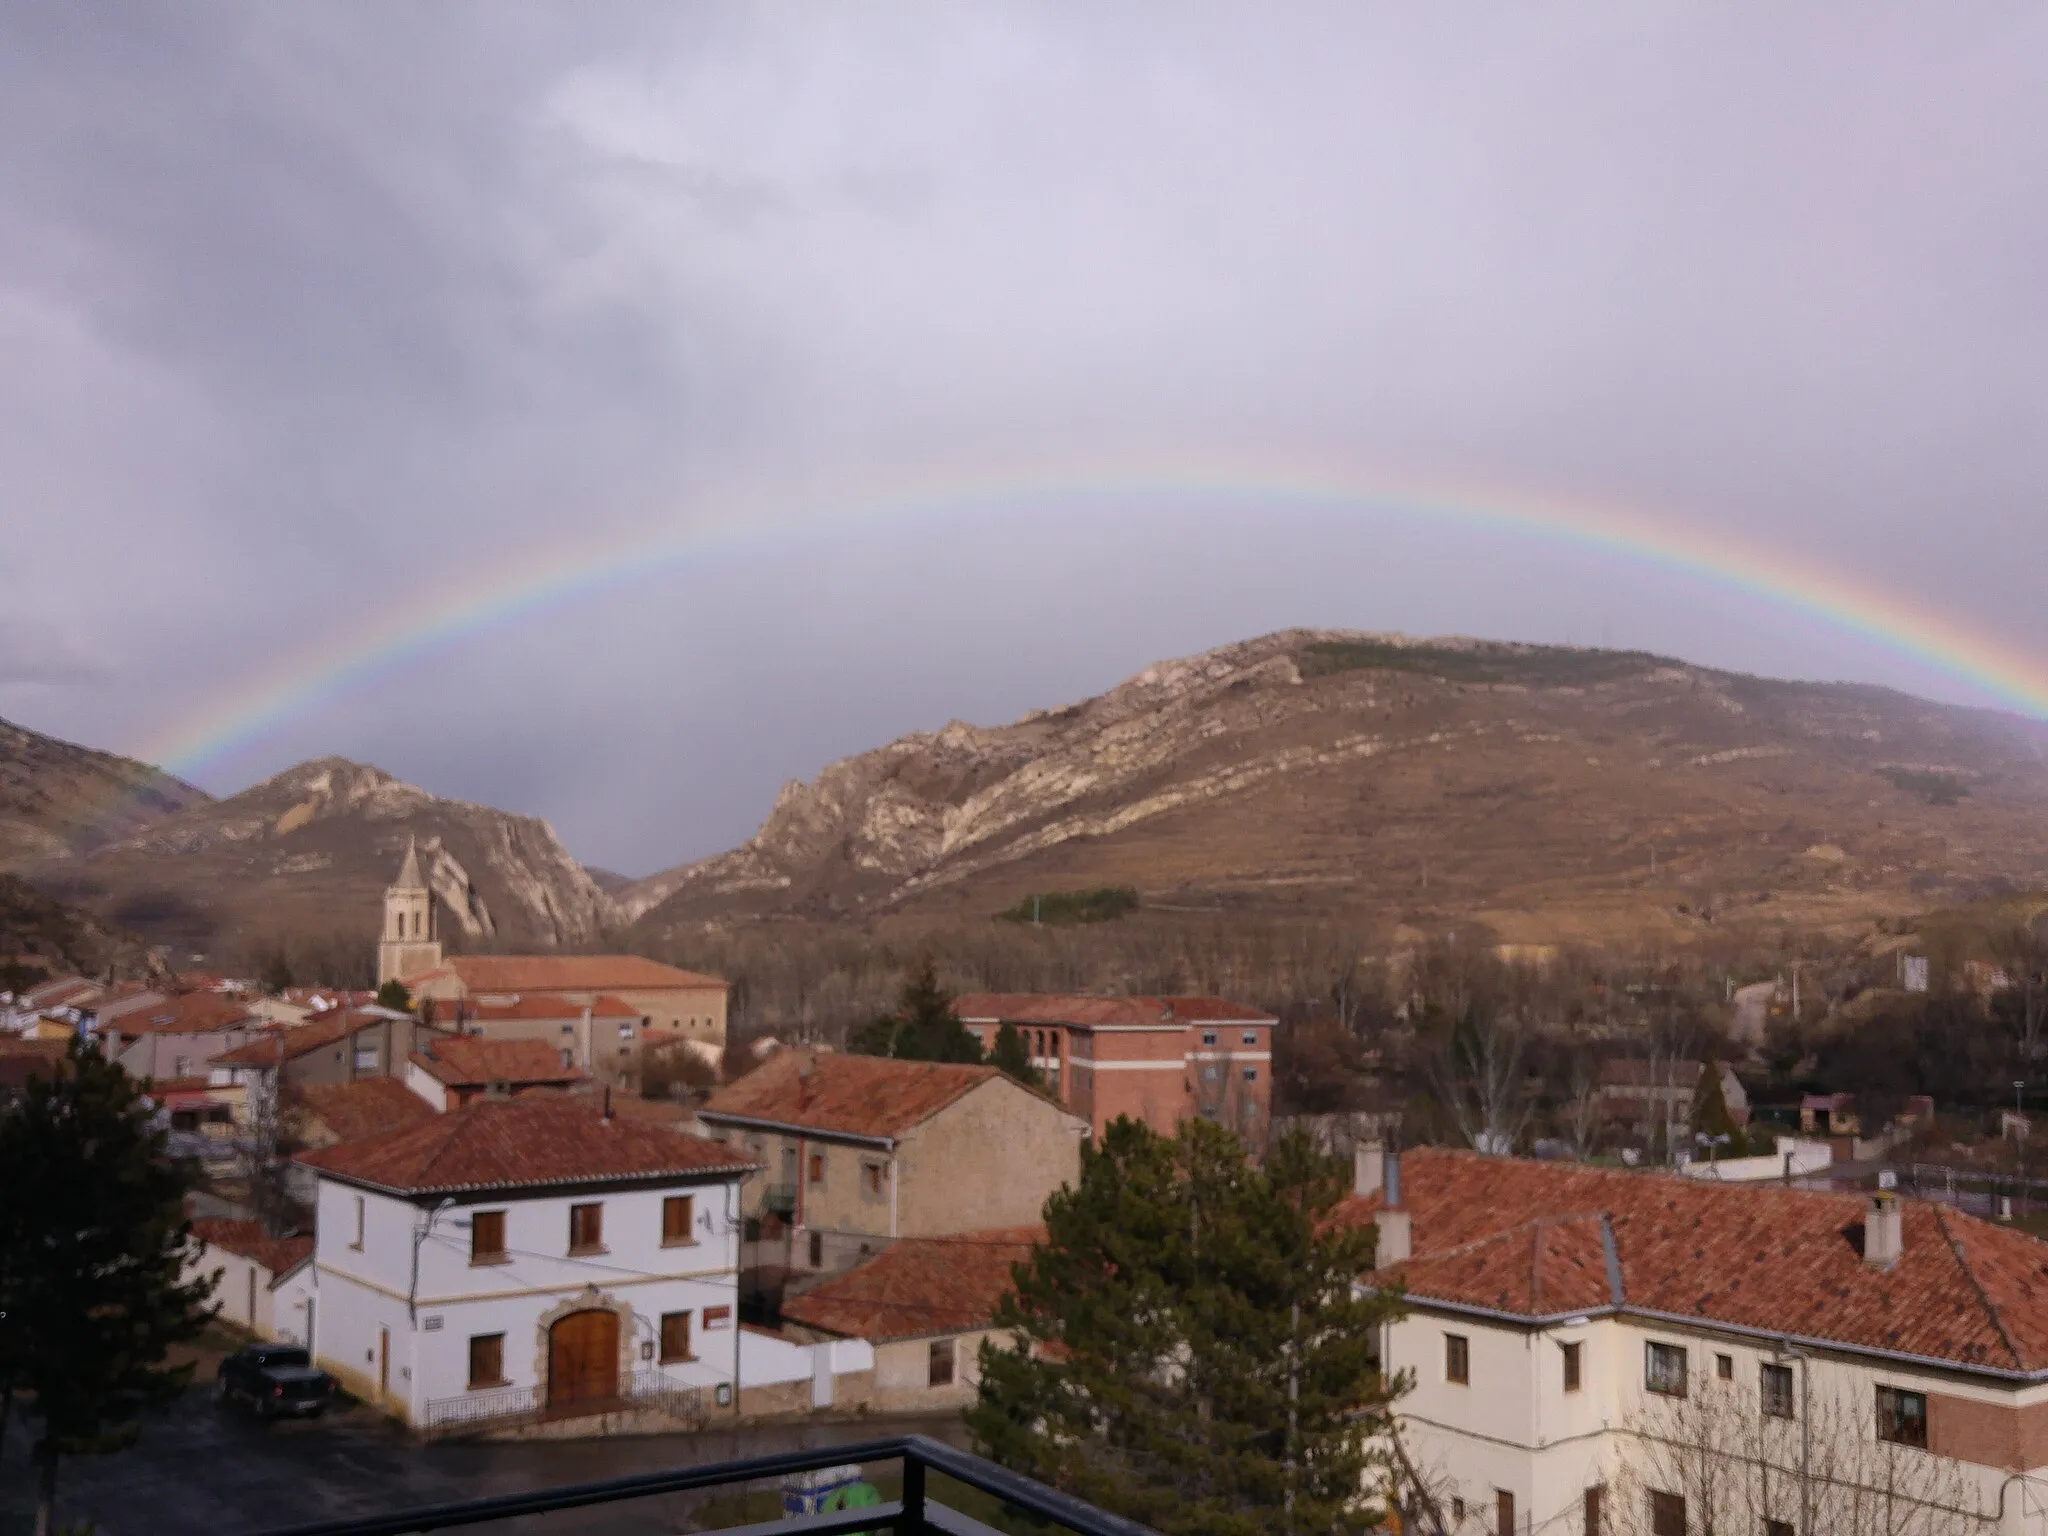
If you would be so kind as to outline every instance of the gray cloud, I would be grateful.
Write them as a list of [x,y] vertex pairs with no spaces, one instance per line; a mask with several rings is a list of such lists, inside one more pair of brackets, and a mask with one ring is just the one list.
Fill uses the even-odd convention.
[[[587,858],[643,870],[744,836],[784,776],[953,714],[992,719],[1102,685],[1160,655],[1295,621],[1629,643],[1772,672],[1865,677],[1972,698],[1966,683],[1728,591],[1579,551],[1408,518],[1347,518],[1252,497],[1224,510],[1157,492],[1087,509],[1041,500],[931,523],[849,526],[843,511],[927,484],[1080,474],[1102,463],[1307,465],[1630,505],[1837,570],[2048,656],[2032,575],[2048,552],[2043,117],[2048,20],[2032,9],[1778,6],[1765,13],[1307,5],[1295,8],[843,6],[800,15],[750,7],[16,7],[0,13],[0,484],[8,570],[0,713],[116,749],[167,740],[282,656],[326,654],[343,634],[428,613],[507,559],[764,519],[782,530],[468,639],[291,717],[200,775],[219,790],[318,750],[368,757],[443,790],[550,814]],[[86,635],[106,674],[80,687],[14,635]]]

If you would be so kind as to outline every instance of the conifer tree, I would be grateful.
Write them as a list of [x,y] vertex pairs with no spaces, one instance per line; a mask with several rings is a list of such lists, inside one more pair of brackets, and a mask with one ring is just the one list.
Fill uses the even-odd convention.
[[938,983],[933,959],[927,953],[916,962],[906,978],[894,1011],[850,1032],[847,1047],[855,1053],[926,1061],[980,1063],[985,1059],[978,1039],[965,1029],[953,1011],[953,998]]
[[1691,1110],[1691,1127],[1695,1132],[1709,1137],[1728,1136],[1728,1155],[1739,1155],[1746,1150],[1747,1139],[1735,1121],[1727,1103],[1721,1077],[1721,1064],[1711,1055],[1703,1065]]
[[990,1062],[1016,1081],[1034,1089],[1043,1086],[1042,1075],[1033,1064],[1023,1035],[1012,1022],[1005,1021],[999,1027],[989,1055]]
[[995,1319],[1021,1347],[983,1346],[980,1393],[967,1424],[988,1455],[1006,1465],[1173,1536],[1242,1536],[1360,1530],[1377,1521],[1372,1474],[1397,1383],[1381,1379],[1376,1366],[1376,1331],[1398,1311],[1398,1299],[1357,1286],[1372,1260],[1373,1234],[1328,1220],[1349,1186],[1345,1170],[1298,1135],[1281,1139],[1262,1168],[1251,1164],[1239,1139],[1207,1121],[1190,1120],[1172,1140],[1122,1118],[1084,1155],[1080,1182],[1055,1194],[1046,1205],[1047,1241],[1015,1272],[1016,1288]]
[[133,1441],[143,1412],[177,1398],[193,1368],[164,1364],[168,1347],[195,1337],[210,1317],[211,1278],[185,1282],[181,1275],[192,1246],[183,1206],[190,1179],[164,1156],[164,1135],[151,1127],[151,1110],[125,1071],[79,1040],[52,1079],[34,1078],[0,1116],[0,1335],[0,1388],[29,1393],[40,1428],[33,1452],[39,1480],[37,1536],[51,1532],[60,1457],[116,1449]]

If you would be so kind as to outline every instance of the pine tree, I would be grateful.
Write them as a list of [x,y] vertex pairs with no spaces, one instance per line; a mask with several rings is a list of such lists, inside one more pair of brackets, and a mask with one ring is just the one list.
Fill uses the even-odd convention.
[[933,960],[927,955],[920,957],[907,976],[894,1011],[850,1032],[847,1047],[855,1053],[926,1061],[980,1063],[984,1058],[979,1040],[963,1026],[953,1011],[953,998],[938,983]]
[[172,1402],[187,1383],[193,1367],[165,1365],[168,1347],[197,1336],[210,1316],[211,1279],[181,1281],[192,1246],[183,1207],[189,1177],[164,1156],[164,1136],[151,1127],[151,1110],[125,1072],[82,1041],[76,1042],[54,1080],[35,1079],[0,1116],[0,1300],[0,1389],[30,1393],[42,1428],[33,1450],[40,1478],[36,1536],[51,1532],[60,1457],[116,1449],[134,1441],[143,1411]]
[[380,1006],[403,1012],[412,1012],[413,1000],[408,989],[395,977],[382,983],[378,988],[375,1001]]
[[967,1421],[979,1444],[997,1461],[1173,1536],[1223,1536],[1360,1529],[1378,1519],[1367,1483],[1397,1384],[1379,1377],[1373,1346],[1376,1330],[1398,1311],[1398,1300],[1355,1286],[1372,1261],[1372,1233],[1332,1226],[1327,1217],[1349,1186],[1343,1169],[1299,1135],[1282,1138],[1262,1169],[1251,1164],[1239,1139],[1211,1123],[1193,1119],[1171,1141],[1132,1121],[1118,1120],[1095,1147],[1084,1146],[1080,1181],[1047,1201],[1047,1241],[1015,1271],[1016,1289],[995,1320],[1018,1339],[1017,1349],[983,1346],[981,1391]]
[[1033,1064],[1022,1033],[1012,1023],[1005,1021],[999,1027],[988,1060],[1010,1077],[1026,1086],[1036,1089],[1043,1087],[1043,1076]]
[[1747,1138],[1735,1121],[1727,1103],[1721,1078],[1721,1064],[1710,1056],[1703,1066],[1691,1110],[1690,1122],[1694,1132],[1711,1137],[1727,1135],[1728,1155],[1739,1155],[1746,1150]]

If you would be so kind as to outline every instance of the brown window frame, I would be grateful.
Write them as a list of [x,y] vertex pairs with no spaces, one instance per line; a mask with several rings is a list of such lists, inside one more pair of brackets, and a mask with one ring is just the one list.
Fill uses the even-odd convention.
[[823,1232],[813,1229],[808,1232],[807,1257],[809,1267],[815,1270],[822,1269],[824,1262],[824,1251]]
[[[658,1333],[659,1364],[692,1362],[697,1358],[693,1350],[692,1312],[686,1310],[660,1314]],[[676,1349],[676,1333],[680,1334],[680,1353]]]
[[1797,1418],[1796,1384],[1792,1366],[1766,1361],[1760,1368],[1759,1399],[1760,1411],[1765,1416],[1791,1420]]
[[[1928,1395],[1922,1391],[1879,1385],[1876,1389],[1877,1436],[1881,1441],[1923,1450],[1928,1448]],[[1905,1414],[1900,1410],[1908,1401],[1917,1404],[1917,1412]]]
[[888,1164],[882,1161],[868,1160],[862,1163],[862,1193],[865,1200],[880,1201],[888,1196]]
[[1582,1343],[1578,1341],[1568,1341],[1560,1345],[1562,1360],[1562,1390],[1567,1393],[1576,1393],[1582,1389]]
[[1734,1360],[1732,1354],[1724,1353],[1716,1353],[1715,1358],[1717,1379],[1724,1381],[1732,1381],[1734,1377]]
[[694,1196],[690,1195],[665,1196],[662,1205],[662,1222],[661,1245],[666,1248],[696,1245],[694,1234]]
[[1470,1359],[1469,1336],[1445,1332],[1444,1337],[1444,1378],[1447,1383],[1465,1386],[1470,1386]]
[[1652,1489],[1648,1494],[1650,1528],[1651,1536],[1687,1536],[1687,1503],[1683,1495]]
[[933,1388],[954,1385],[958,1376],[957,1339],[951,1336],[932,1340],[928,1348],[927,1363],[928,1387]]
[[572,1256],[607,1252],[603,1239],[603,1202],[583,1202],[570,1205],[567,1253]]
[[366,1214],[366,1203],[364,1195],[358,1194],[354,1196],[355,1228],[354,1240],[348,1245],[354,1251],[363,1251],[365,1242]]
[[[1689,1396],[1689,1352],[1684,1346],[1646,1340],[1644,1382],[1645,1390],[1656,1395],[1684,1400]],[[1660,1384],[1659,1361],[1667,1362],[1674,1358],[1677,1362],[1676,1387]],[[1661,1379],[1668,1382],[1669,1378],[1666,1373]]]
[[505,1238],[506,1210],[475,1210],[471,1215],[471,1245],[469,1263],[473,1266],[501,1264],[509,1262]]
[[1606,1486],[1602,1484],[1589,1487],[1585,1490],[1583,1505],[1585,1536],[1605,1536],[1605,1518]]
[[1516,1501],[1512,1491],[1496,1489],[1496,1526],[1497,1536],[1517,1536],[1516,1521]]
[[[504,1354],[505,1332],[470,1336],[468,1343],[468,1371],[467,1390],[485,1390],[504,1387],[510,1383],[504,1372]],[[491,1366],[493,1371],[487,1376],[480,1374],[479,1363]]]
[[809,1184],[815,1186],[825,1183],[826,1165],[826,1154],[822,1151],[813,1151],[809,1154],[807,1171]]

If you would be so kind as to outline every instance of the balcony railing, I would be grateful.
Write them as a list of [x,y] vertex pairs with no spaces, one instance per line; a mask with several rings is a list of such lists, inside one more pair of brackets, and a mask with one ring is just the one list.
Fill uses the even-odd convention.
[[795,1183],[773,1183],[765,1186],[763,1192],[762,1207],[764,1211],[785,1215],[793,1213],[796,1207],[797,1189]]
[[416,1427],[425,1438],[438,1439],[505,1428],[552,1418],[584,1417],[639,1408],[654,1409],[688,1425],[705,1422],[709,1395],[707,1389],[679,1383],[656,1367],[641,1367],[621,1379],[616,1396],[550,1406],[545,1385],[484,1390],[449,1398],[429,1400],[424,1406]]
[[995,1536],[994,1529],[932,1497],[931,1473],[980,1491],[1041,1529],[1046,1526],[1084,1536],[1153,1536],[1146,1528],[923,1436],[908,1436],[740,1460],[413,1509],[390,1514],[322,1521],[276,1529],[266,1536],[404,1536],[672,1494],[738,1489],[844,1464],[901,1463],[901,1497],[866,1507],[793,1517],[771,1525],[746,1527],[751,1536],[851,1536],[855,1533],[889,1531],[904,1536]]

